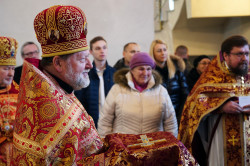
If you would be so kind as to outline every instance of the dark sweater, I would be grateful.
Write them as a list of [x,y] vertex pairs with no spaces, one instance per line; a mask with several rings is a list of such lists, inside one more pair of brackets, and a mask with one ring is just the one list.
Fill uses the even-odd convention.
[[20,82],[22,71],[22,67],[24,66],[19,66],[15,68],[15,72],[13,80],[18,84],[20,84]]
[[189,88],[190,93],[192,89],[195,84],[198,80],[200,76],[200,75],[194,67],[188,74],[187,79],[187,83],[189,87]]
[[119,59],[113,67],[114,68],[116,69],[114,70],[119,70],[123,68],[127,68],[129,67],[125,65],[125,61],[123,57],[122,59]]

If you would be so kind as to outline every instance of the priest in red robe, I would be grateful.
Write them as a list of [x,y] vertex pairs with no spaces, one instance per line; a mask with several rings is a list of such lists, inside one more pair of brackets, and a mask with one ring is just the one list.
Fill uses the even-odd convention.
[[16,54],[18,45],[17,41],[13,38],[9,37],[0,37],[0,165],[11,165],[12,158],[13,134],[13,127],[15,118],[17,101],[18,94],[19,90],[19,86],[13,81],[14,74],[14,70],[16,65]]
[[247,39],[242,36],[236,35],[228,38],[221,44],[221,52],[212,61],[205,72],[201,76],[190,93],[185,104],[180,125],[178,137],[197,159],[201,165],[250,165],[250,115],[250,84],[249,61],[249,47]]

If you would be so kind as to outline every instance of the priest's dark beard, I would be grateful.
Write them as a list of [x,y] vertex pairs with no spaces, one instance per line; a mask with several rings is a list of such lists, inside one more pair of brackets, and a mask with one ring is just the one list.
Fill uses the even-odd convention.
[[237,75],[243,76],[247,75],[248,71],[248,66],[249,66],[247,62],[248,61],[245,61],[239,64],[238,65],[238,66],[234,68],[230,67],[230,70]]

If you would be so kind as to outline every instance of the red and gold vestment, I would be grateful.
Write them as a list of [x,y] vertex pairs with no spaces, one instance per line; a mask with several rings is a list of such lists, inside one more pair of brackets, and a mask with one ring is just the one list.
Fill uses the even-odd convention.
[[[197,82],[189,95],[185,104],[181,120],[178,137],[190,151],[192,151],[191,147],[194,137],[194,135],[204,118],[208,116],[212,116],[218,113],[218,108],[228,100],[232,98],[237,98],[240,96],[250,96],[250,79],[249,74],[245,77],[239,77],[232,73],[228,70],[225,63],[221,59],[219,54],[217,57],[213,59],[210,65],[207,70],[202,74],[200,78]],[[244,136],[244,131],[248,131],[250,126],[250,125],[246,125],[249,121],[249,116],[245,114],[225,114],[223,113],[221,118],[222,122],[223,133],[224,151],[224,165],[243,165],[249,157],[247,154],[244,159],[244,149],[249,155],[249,143],[250,134],[246,132]]]
[[0,90],[0,165],[9,165],[11,164],[12,156],[12,150],[13,138],[12,140],[13,134],[13,128],[15,117],[16,111],[16,107],[19,89],[19,86],[13,81],[11,85],[7,86],[7,88],[3,89]]
[[192,166],[198,165],[196,161],[184,145],[171,134],[167,132],[161,132],[150,133],[137,135],[129,134],[122,134],[116,133],[107,135],[105,138],[103,153],[92,155],[79,162],[77,166],[89,166],[96,165],[101,166],[128,165],[132,165],[141,166],[148,165],[152,166],[156,165],[179,166],[187,165]]
[[23,65],[23,70],[20,87],[19,101],[17,105],[16,124],[14,130],[14,136],[13,140],[14,144],[13,151],[14,165],[75,165],[78,161],[99,151],[103,144],[97,132],[92,119],[87,113],[81,104],[73,94],[67,94],[59,85],[49,73],[39,70],[39,60],[33,60],[32,64],[25,61]]

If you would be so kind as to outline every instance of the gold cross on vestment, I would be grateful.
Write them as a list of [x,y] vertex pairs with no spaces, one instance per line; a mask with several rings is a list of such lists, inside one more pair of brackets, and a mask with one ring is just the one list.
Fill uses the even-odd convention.
[[234,143],[239,141],[239,139],[235,139],[235,136],[233,134],[232,139],[228,139],[229,142],[232,142],[233,146],[235,145],[236,144]]
[[128,145],[128,148],[133,148],[144,147],[148,147],[154,145],[156,143],[166,142],[166,139],[162,139],[153,141],[153,139],[151,138],[149,138],[145,135],[140,135],[141,139],[136,140],[138,141],[142,141],[142,143],[135,144],[131,145]]
[[66,13],[63,14],[63,17],[61,21],[60,22],[64,24],[66,24],[67,21],[69,25],[68,25],[71,30],[74,31],[74,30],[76,26],[74,25],[78,24],[78,20],[81,18],[77,15],[79,14],[73,13],[72,15],[71,10],[70,12],[67,8]]
[[76,19],[75,16],[76,18],[75,14],[73,15],[74,17],[71,16],[71,12],[68,10],[67,9],[66,14],[63,15],[67,17],[67,19],[66,20],[71,22],[72,25],[74,23],[72,22]]

